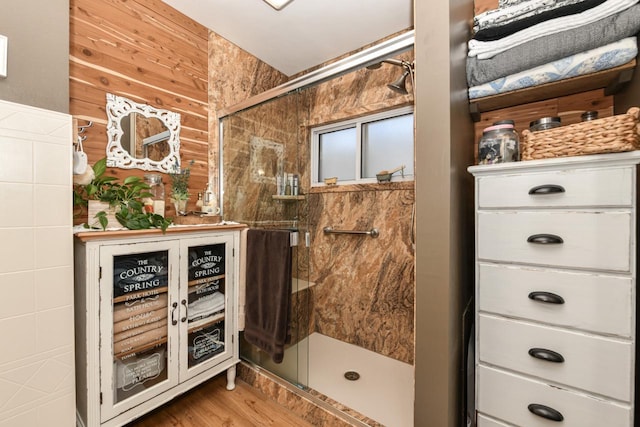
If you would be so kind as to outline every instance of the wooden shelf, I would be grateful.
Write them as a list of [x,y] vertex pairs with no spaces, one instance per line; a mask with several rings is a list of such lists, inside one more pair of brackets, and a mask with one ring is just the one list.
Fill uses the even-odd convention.
[[479,122],[481,113],[542,100],[559,97],[601,88],[605,88],[605,95],[611,95],[619,91],[623,85],[631,80],[636,64],[635,59],[628,63],[611,69],[550,83],[491,96],[470,100],[470,112],[474,122]]
[[296,195],[298,196],[292,195],[274,195],[272,196],[273,200],[277,200],[281,201],[288,202],[298,201],[305,200],[306,197],[303,195]]

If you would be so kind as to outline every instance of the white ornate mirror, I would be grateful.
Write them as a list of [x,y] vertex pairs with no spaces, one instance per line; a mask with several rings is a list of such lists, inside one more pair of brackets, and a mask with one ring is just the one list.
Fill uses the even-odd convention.
[[129,169],[136,168],[148,171],[158,171],[167,173],[175,171],[180,165],[179,153],[180,113],[155,108],[145,104],[139,104],[123,97],[108,93],[106,109],[108,119],[107,128],[108,143],[106,151],[107,161],[107,166]]

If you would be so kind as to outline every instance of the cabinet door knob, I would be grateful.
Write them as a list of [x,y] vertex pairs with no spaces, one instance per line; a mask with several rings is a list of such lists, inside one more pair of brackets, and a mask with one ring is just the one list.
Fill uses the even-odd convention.
[[564,420],[563,415],[558,411],[554,409],[544,405],[532,403],[528,405],[528,410],[532,413],[543,418],[553,421],[559,422]]
[[538,302],[554,304],[564,304],[564,299],[560,296],[556,294],[550,292],[542,291],[536,291],[529,293],[528,298]]
[[177,302],[173,302],[172,306],[171,317],[172,325],[176,325],[178,322],[179,321],[175,320],[174,315],[175,311],[178,306],[178,304]]
[[187,320],[188,316],[188,308],[186,299],[183,299],[181,302],[185,309],[185,313],[184,317],[181,318],[181,322],[183,322],[183,323]]
[[530,195],[543,195],[560,193],[564,193],[565,191],[564,187],[554,184],[544,184],[531,188],[528,193]]
[[529,355],[535,358],[546,361],[556,363],[563,363],[565,360],[561,354],[554,351],[542,348],[531,348],[528,352]]
[[526,242],[537,244],[563,244],[563,239],[559,236],[551,234],[536,234],[528,237]]

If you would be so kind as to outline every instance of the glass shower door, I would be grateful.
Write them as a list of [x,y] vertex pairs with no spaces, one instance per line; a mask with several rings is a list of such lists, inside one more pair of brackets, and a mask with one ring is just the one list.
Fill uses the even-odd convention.
[[[308,375],[307,359],[308,351],[309,316],[308,271],[309,250],[306,244],[307,222],[307,204],[306,195],[309,179],[299,161],[307,156],[299,150],[306,150],[305,137],[300,132],[298,113],[300,100],[298,94],[277,99],[223,118],[221,122],[222,150],[221,168],[224,185],[223,206],[224,218],[246,224],[253,228],[285,229],[291,232],[292,252],[292,299],[289,328],[292,340],[285,347],[285,354],[282,363],[274,363],[267,353],[246,342],[241,333],[240,350],[241,357],[298,386],[306,386]],[[295,175],[299,183],[299,195],[283,194],[284,181]]]

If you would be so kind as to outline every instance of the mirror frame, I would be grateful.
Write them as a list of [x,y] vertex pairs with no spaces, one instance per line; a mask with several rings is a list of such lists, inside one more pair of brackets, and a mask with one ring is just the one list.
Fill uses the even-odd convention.
[[[180,114],[168,110],[155,108],[146,104],[140,104],[121,96],[107,93],[106,113],[108,118],[107,129],[108,144],[106,150],[107,166],[128,169],[138,168],[147,171],[155,171],[170,173],[180,168],[180,159],[179,154],[180,142],[179,138],[180,130]],[[121,144],[121,138],[124,133],[121,124],[121,118],[133,113],[138,113],[148,118],[157,118],[165,125],[169,132],[169,137],[167,141],[170,151],[166,157],[159,161],[152,160],[148,158],[138,159],[131,155]]]

